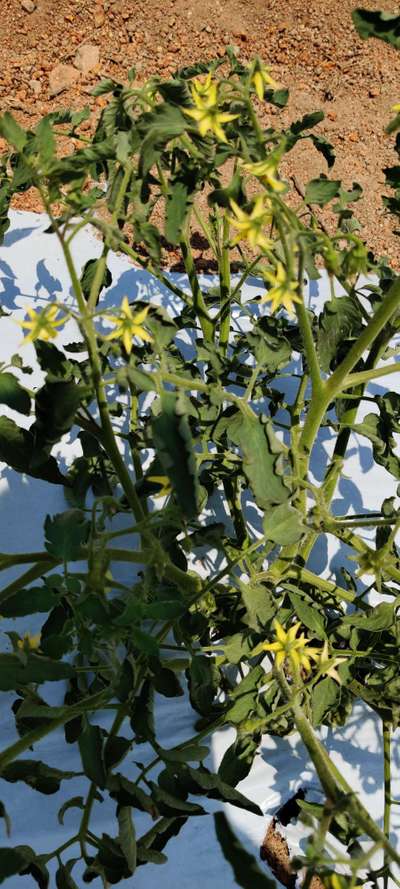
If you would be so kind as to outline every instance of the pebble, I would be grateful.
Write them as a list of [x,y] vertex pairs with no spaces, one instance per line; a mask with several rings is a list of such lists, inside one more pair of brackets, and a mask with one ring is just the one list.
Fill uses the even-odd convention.
[[368,94],[370,98],[375,98],[379,96],[380,95],[380,91],[379,88],[375,87],[371,87]]
[[22,9],[28,13],[32,13],[35,11],[36,7],[36,3],[32,0],[21,0],[21,5]]
[[49,88],[50,96],[53,97],[68,89],[75,84],[79,76],[78,72],[72,65],[64,64],[59,64],[50,72],[49,79]]
[[37,96],[41,93],[42,89],[42,85],[40,81],[35,79],[29,81],[29,87],[32,92]]
[[98,66],[100,55],[98,46],[91,44],[84,44],[78,48],[75,57],[74,64],[83,74],[87,74]]

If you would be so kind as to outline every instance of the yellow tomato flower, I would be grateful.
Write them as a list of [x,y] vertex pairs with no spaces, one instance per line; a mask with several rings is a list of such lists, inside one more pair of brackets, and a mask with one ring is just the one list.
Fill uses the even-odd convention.
[[203,82],[196,78],[191,82],[191,90],[193,101],[196,105],[196,107],[200,107],[200,102],[203,107],[209,107],[217,104],[217,92],[218,90],[217,83],[213,82],[211,72],[209,72],[206,78]]
[[310,647],[310,643],[303,634],[297,636],[301,623],[297,621],[287,632],[276,618],[274,622],[276,641],[269,643],[262,643],[261,649],[267,651],[271,651],[275,653],[275,664],[279,668],[287,659],[296,670],[303,668],[306,672],[310,672],[311,668],[310,658],[314,660],[318,659],[321,649]]
[[267,294],[262,298],[261,302],[271,302],[271,311],[274,312],[282,305],[289,315],[295,315],[294,303],[301,303],[301,299],[296,291],[298,286],[296,281],[289,279],[282,263],[278,260],[275,273],[263,271],[263,276],[271,286]]
[[200,135],[204,138],[210,130],[221,142],[228,142],[222,126],[223,123],[227,123],[237,118],[239,114],[232,114],[228,112],[220,112],[218,104],[218,91],[217,84],[211,81],[211,75],[209,74],[205,82],[195,80],[192,86],[192,97],[195,107],[194,109],[182,109],[184,113],[193,119],[197,122]]
[[41,635],[40,633],[33,636],[32,637],[29,633],[25,633],[23,639],[19,639],[17,643],[18,648],[22,650],[29,651],[35,650],[40,647]]
[[336,667],[345,662],[348,659],[344,657],[330,657],[328,643],[326,640],[323,647],[320,651],[319,659],[316,661],[319,672],[323,675],[329,676],[333,679],[340,685],[342,684],[341,678],[336,669]]
[[108,316],[116,326],[112,332],[104,338],[108,340],[121,339],[127,353],[130,354],[132,349],[132,341],[135,336],[140,337],[143,341],[152,342],[152,337],[143,326],[149,310],[149,305],[135,314],[133,314],[126,295],[122,301],[119,315],[115,316]]
[[253,163],[243,164],[243,169],[247,172],[253,175],[266,185],[273,191],[280,193],[286,189],[286,184],[276,177],[277,167],[277,163],[275,159],[266,158],[265,160]]
[[400,113],[400,103],[396,103],[396,104],[392,106],[391,110],[397,113]]
[[270,225],[272,221],[270,206],[266,204],[264,195],[259,195],[255,200],[250,213],[245,212],[234,200],[230,201],[231,207],[234,213],[234,217],[228,217],[228,221],[239,230],[231,244],[236,244],[244,239],[248,240],[251,247],[267,251],[271,249],[273,245],[271,239],[266,236],[263,230],[266,226]]
[[260,101],[262,101],[264,97],[265,86],[269,86],[273,88],[278,86],[269,73],[269,68],[264,65],[261,61],[257,59],[254,68],[250,81],[255,90],[256,94]]
[[154,496],[159,497],[163,496],[167,496],[171,494],[173,489],[170,481],[168,477],[164,476],[153,475],[147,477],[147,481],[160,485],[160,488]]
[[57,337],[58,332],[57,328],[65,323],[63,318],[57,319],[58,311],[57,306],[53,305],[38,311],[30,308],[27,309],[27,314],[30,320],[20,321],[15,322],[23,329],[30,331],[24,338],[24,343],[40,340],[48,341]]

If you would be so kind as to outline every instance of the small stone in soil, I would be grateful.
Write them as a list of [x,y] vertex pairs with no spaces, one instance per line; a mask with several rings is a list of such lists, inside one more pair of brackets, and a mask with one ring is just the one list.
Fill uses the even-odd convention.
[[79,75],[75,68],[71,65],[65,64],[58,64],[51,72],[49,76],[49,88],[50,96],[53,97],[73,86],[78,79]]
[[74,64],[83,74],[87,74],[99,65],[99,47],[92,44],[85,44],[78,48],[75,57]]
[[21,3],[22,9],[28,13],[31,13],[35,11],[36,7],[36,3],[32,0],[21,0]]
[[29,86],[31,90],[34,94],[38,96],[41,93],[42,89],[42,85],[40,81],[35,79],[34,79],[29,82]]

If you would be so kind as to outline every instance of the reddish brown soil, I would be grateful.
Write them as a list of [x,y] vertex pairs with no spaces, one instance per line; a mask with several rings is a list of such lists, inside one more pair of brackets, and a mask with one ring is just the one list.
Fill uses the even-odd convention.
[[[357,4],[351,0],[204,0],[38,0],[34,13],[24,11],[21,0],[0,0],[0,110],[10,109],[24,124],[34,124],[39,116],[55,108],[88,104],[98,110],[106,100],[90,96],[90,91],[99,78],[108,74],[122,78],[134,63],[141,79],[152,73],[168,75],[180,65],[222,54],[227,44],[236,44],[245,60],[259,53],[272,68],[274,78],[291,89],[290,103],[283,112],[269,111],[275,124],[280,119],[283,125],[309,111],[323,109],[327,117],[316,130],[333,142],[337,155],[334,177],[343,179],[347,187],[357,180],[365,190],[365,196],[356,209],[366,241],[377,253],[389,255],[397,266],[398,242],[392,231],[397,222],[383,212],[381,201],[384,179],[382,168],[397,162],[392,138],[385,135],[384,128],[391,116],[391,105],[400,99],[400,53],[379,41],[361,41],[352,26],[351,11]],[[72,64],[78,46],[85,43],[97,44],[101,50],[98,69],[80,78],[71,89],[52,99],[49,95],[48,75],[59,62]],[[324,159],[304,141],[290,155],[284,170],[289,175],[295,172],[301,184],[326,169]],[[364,8],[397,11],[399,3],[386,0],[359,0]],[[15,206],[38,210],[37,196],[28,193],[18,197]]]

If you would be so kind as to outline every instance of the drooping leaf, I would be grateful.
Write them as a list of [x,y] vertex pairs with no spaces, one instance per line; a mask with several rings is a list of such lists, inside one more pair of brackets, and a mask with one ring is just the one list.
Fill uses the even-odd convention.
[[181,766],[178,776],[179,783],[181,783],[189,793],[204,795],[211,799],[215,799],[230,803],[235,806],[258,815],[262,814],[261,810],[258,805],[231,786],[225,783],[218,774],[213,774],[203,766],[195,769],[187,765]]
[[41,761],[20,759],[11,763],[4,768],[1,773],[2,778],[11,783],[22,781],[34,789],[43,794],[50,795],[58,791],[62,780],[69,779],[76,777],[79,773],[71,771],[62,771],[56,768],[49,767]]
[[[93,283],[99,268],[100,259],[90,259],[85,264],[82,272],[80,281],[85,299],[88,300]],[[101,279],[99,289],[99,297],[102,290],[109,287],[112,282],[112,274],[106,265]]]
[[243,468],[258,506],[263,509],[269,509],[271,505],[281,503],[288,499],[290,491],[284,477],[283,449],[274,432],[270,421],[263,423],[259,417],[241,414],[235,416],[229,424],[227,431],[232,441],[240,447],[243,455]]
[[27,141],[27,133],[17,122],[10,112],[5,112],[0,118],[0,135],[11,145],[17,149],[17,151],[23,151]]
[[219,767],[218,774],[223,781],[233,787],[245,778],[250,773],[259,744],[251,735],[238,735],[232,745],[226,750]]
[[48,658],[31,653],[26,654],[26,663],[21,660],[16,654],[1,654],[0,656],[0,690],[5,691],[9,691],[31,683],[40,683],[48,681],[58,681],[70,678],[74,675],[74,669],[70,664],[52,660]]
[[340,694],[340,685],[331,678],[327,676],[314,685],[311,696],[313,724],[317,726],[322,723],[326,714],[332,709]]
[[80,734],[78,742],[83,768],[89,779],[97,784],[100,788],[104,789],[106,785],[106,771],[104,759],[104,739],[102,730],[99,726],[88,723]]
[[157,455],[172,485],[173,490],[185,516],[192,519],[198,512],[198,482],[192,437],[187,417],[184,412],[180,399],[174,393],[164,392],[161,398],[161,412],[152,420],[153,440]]
[[360,335],[363,325],[363,318],[360,306],[355,296],[343,296],[335,297],[326,303],[319,319],[318,346],[321,369],[326,372],[330,371],[332,362],[337,355],[339,346],[349,340],[355,339]]
[[64,816],[66,812],[71,808],[78,808],[83,810],[85,802],[83,796],[75,796],[64,803],[60,808],[58,812],[58,820],[61,825],[65,824],[64,823]]
[[137,855],[136,839],[135,830],[130,807],[123,806],[118,809],[118,816],[119,832],[118,836],[119,842],[130,872],[133,875],[136,869]]
[[[6,462],[13,470],[56,484],[67,485],[67,478],[60,473],[56,460],[45,453],[41,455],[36,450],[34,437],[30,431],[20,428],[9,418],[2,416],[0,420],[0,460]],[[33,464],[34,454],[35,459]]]
[[276,889],[276,883],[265,875],[261,871],[256,862],[255,858],[246,851],[232,830],[224,813],[220,812],[214,814],[214,819],[217,838],[224,856],[232,868],[236,884],[244,889]]
[[0,374],[0,404],[4,404],[17,411],[23,414],[29,415],[31,406],[31,399],[29,394],[25,388],[21,386],[17,378],[12,373],[4,372]]
[[191,704],[200,714],[207,716],[214,712],[214,702],[219,686],[220,677],[219,672],[214,663],[213,659],[204,655],[195,655],[192,659],[188,678],[189,682],[189,689]]
[[297,615],[297,616],[304,626],[320,638],[325,638],[325,623],[322,614],[314,607],[306,603],[302,597],[296,593],[289,591],[289,596]]

